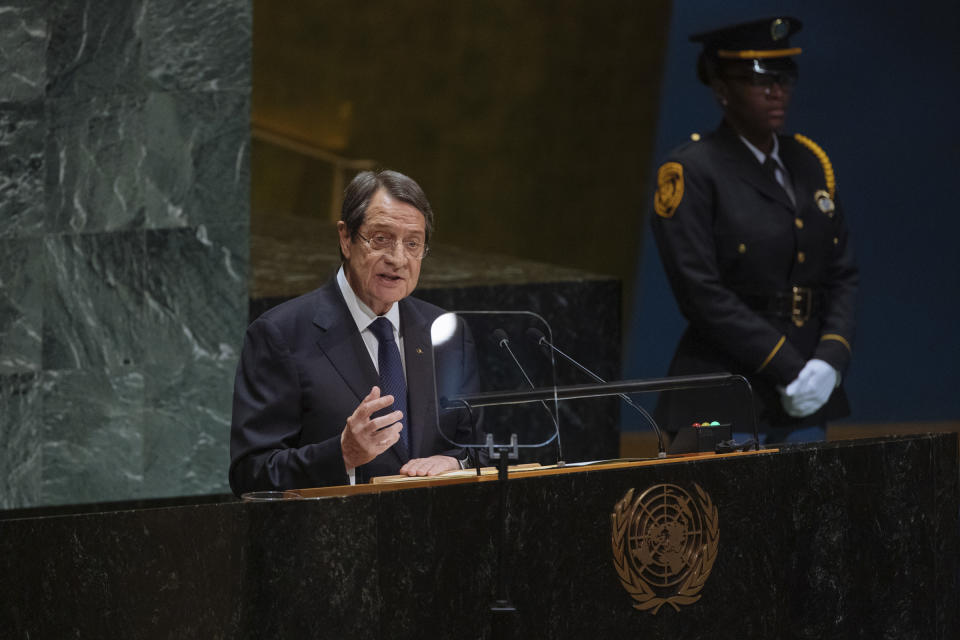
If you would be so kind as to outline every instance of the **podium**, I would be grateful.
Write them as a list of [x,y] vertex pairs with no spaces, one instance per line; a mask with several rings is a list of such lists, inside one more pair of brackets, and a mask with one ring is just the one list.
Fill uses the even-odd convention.
[[[508,480],[507,590],[517,609],[511,635],[518,638],[838,638],[881,637],[941,639],[960,637],[958,622],[958,439],[954,433],[785,447],[778,450],[518,472]],[[143,505],[139,508],[39,517],[27,512],[0,515],[0,624],[11,637],[41,637],[420,638],[490,638],[489,606],[495,590],[497,479],[470,477],[409,483],[300,490],[301,499],[256,503],[230,501],[200,505]],[[668,585],[671,563],[699,563],[693,576]],[[690,540],[700,560],[679,551]]]

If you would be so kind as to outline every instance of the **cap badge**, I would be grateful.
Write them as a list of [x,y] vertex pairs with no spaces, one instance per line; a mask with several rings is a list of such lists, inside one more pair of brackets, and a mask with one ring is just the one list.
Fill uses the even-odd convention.
[[784,39],[789,35],[790,29],[790,24],[789,20],[778,18],[771,23],[770,32],[772,38],[774,42]]

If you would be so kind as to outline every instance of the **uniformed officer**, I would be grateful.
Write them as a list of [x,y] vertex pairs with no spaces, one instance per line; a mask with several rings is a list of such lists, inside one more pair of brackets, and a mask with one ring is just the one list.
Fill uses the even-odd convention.
[[[689,323],[670,366],[670,375],[725,371],[746,375],[752,384],[761,429],[767,442],[816,440],[825,438],[825,421],[850,414],[841,379],[851,357],[858,274],[836,191],[836,178],[826,153],[806,136],[781,134],[799,71],[793,58],[802,51],[789,42],[802,23],[789,16],[760,20],[693,35],[689,40],[703,44],[697,70],[699,79],[711,88],[725,115],[718,129],[677,148],[659,169],[652,224],[663,264],[680,308]],[[703,420],[735,421],[734,431],[751,432],[749,404],[731,388],[706,392],[664,392],[657,409],[658,422],[670,431]]]

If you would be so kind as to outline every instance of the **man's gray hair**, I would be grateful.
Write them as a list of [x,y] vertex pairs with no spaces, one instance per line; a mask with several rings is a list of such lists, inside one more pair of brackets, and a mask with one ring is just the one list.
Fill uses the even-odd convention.
[[425,219],[425,243],[428,243],[433,226],[433,213],[429,203],[421,187],[411,178],[401,173],[390,170],[379,170],[377,171],[364,171],[356,175],[345,190],[341,214],[341,219],[345,224],[352,242],[356,237],[359,229],[364,222],[367,209],[374,195],[382,188],[392,197],[408,204],[420,211]]

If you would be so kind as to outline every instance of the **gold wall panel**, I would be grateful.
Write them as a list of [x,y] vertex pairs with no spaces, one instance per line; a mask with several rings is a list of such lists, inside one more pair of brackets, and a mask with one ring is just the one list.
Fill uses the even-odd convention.
[[437,242],[611,274],[631,281],[651,191],[648,184],[670,7],[669,0],[638,2],[632,0],[535,2],[422,0],[414,2],[324,0],[310,1],[254,0],[252,215],[253,229],[262,228],[275,213],[328,218],[342,183],[367,164],[399,170],[421,182],[437,214]]

